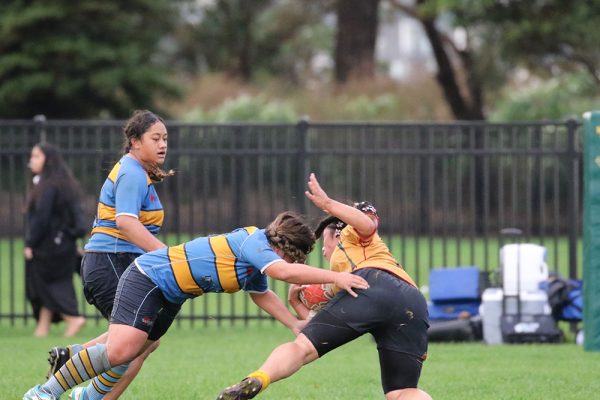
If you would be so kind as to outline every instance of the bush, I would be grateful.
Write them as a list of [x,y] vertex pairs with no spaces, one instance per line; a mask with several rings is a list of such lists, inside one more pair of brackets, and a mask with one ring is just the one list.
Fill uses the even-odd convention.
[[230,99],[224,102],[213,111],[208,112],[199,107],[188,113],[184,117],[185,120],[191,122],[214,122],[218,123],[235,122],[259,122],[282,123],[290,123],[297,122],[299,118],[292,105],[288,102],[268,99],[264,95],[252,96],[243,94],[233,99]]
[[596,85],[587,74],[570,74],[555,78],[534,87],[529,87],[519,91],[511,91],[503,100],[499,101],[495,110],[490,116],[490,121],[511,121],[542,120],[546,119],[557,120],[571,118],[579,118],[584,111],[597,108],[600,96]]

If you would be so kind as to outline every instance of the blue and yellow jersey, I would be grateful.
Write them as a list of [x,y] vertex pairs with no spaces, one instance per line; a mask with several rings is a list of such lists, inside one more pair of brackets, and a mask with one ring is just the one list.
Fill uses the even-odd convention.
[[157,250],[144,254],[135,260],[137,267],[151,279],[161,290],[168,301],[175,303],[182,303],[187,299],[207,293],[232,293],[242,290],[249,292],[265,293],[268,289],[268,281],[264,271],[272,264],[282,260],[271,247],[263,230],[252,227],[245,227],[226,234],[198,238],[180,245]]
[[[348,225],[341,231],[339,243],[332,253],[330,260],[330,264],[331,270],[338,272],[350,272],[357,269],[366,268],[374,268],[386,270],[416,287],[415,283],[400,264],[395,259],[386,245],[375,230],[371,236],[365,238],[361,237],[358,233],[352,226]],[[335,287],[334,292],[340,291],[338,287]]]
[[116,225],[116,217],[120,215],[128,215],[136,218],[153,234],[157,234],[162,226],[164,215],[162,205],[150,178],[140,163],[132,157],[123,156],[112,169],[103,185],[100,193],[98,206],[91,237],[85,247],[86,251],[117,253],[117,252],[144,253],[142,249],[127,240],[123,234],[119,231]]

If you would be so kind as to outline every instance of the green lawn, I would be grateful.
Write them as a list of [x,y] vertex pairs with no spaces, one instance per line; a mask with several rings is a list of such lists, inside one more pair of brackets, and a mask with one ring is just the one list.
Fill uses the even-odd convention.
[[[471,399],[510,400],[521,399],[594,399],[600,392],[600,381],[597,377],[600,353],[585,353],[582,348],[570,343],[557,345],[517,345],[487,346],[483,344],[430,344],[429,358],[425,363],[420,386],[432,395],[434,399],[455,400]],[[162,340],[161,346],[151,357],[123,399],[214,399],[222,388],[239,380],[248,372],[258,367],[274,346],[293,338],[289,331],[277,325],[218,327],[212,322],[208,327],[188,327],[172,328]],[[369,337],[364,337],[307,366],[293,377],[272,385],[259,399],[382,399],[376,348]],[[69,343],[59,335],[61,326],[54,327],[51,337],[44,339],[31,338],[32,326],[10,326],[4,321],[0,326],[0,391],[2,399],[19,399],[28,388],[43,381],[46,370],[46,351],[50,346]],[[104,327],[103,322],[98,326],[87,326],[77,339],[81,342],[101,332]]]

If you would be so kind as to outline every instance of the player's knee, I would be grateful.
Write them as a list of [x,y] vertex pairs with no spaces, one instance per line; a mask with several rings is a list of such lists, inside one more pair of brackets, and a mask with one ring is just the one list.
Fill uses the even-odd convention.
[[301,354],[305,364],[309,362],[313,361],[318,358],[318,353],[311,341],[304,335],[300,333],[293,344],[297,347],[297,351]]
[[107,346],[107,355],[109,362],[111,366],[116,366],[127,363],[132,360],[137,356],[136,352],[130,348],[119,346]]

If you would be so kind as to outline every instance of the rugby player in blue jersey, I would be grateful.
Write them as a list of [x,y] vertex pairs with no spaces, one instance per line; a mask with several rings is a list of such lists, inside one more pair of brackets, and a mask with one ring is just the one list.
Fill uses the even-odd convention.
[[232,293],[242,290],[247,292],[256,304],[298,335],[304,323],[293,315],[275,293],[268,289],[268,277],[296,284],[315,283],[333,283],[353,296],[357,296],[352,288],[365,289],[369,286],[363,278],[346,272],[337,272],[315,268],[303,264],[315,241],[314,232],[298,217],[289,211],[279,214],[264,230],[253,227],[240,228],[229,233],[198,238],[180,245],[153,251],[138,257],[120,278],[109,325],[107,342],[87,348],[72,356],[45,384],[35,386],[26,393],[24,399],[58,399],[65,391],[114,367],[129,362],[142,353],[165,333],[186,300],[208,293]]
[[[167,151],[167,130],[162,118],[147,110],[139,110],[134,112],[123,128],[124,141],[122,157],[113,167],[101,189],[96,215],[90,239],[86,245],[81,271],[85,297],[89,303],[94,305],[105,318],[109,319],[119,279],[125,270],[135,258],[146,252],[166,247],[155,235],[159,232],[164,218],[163,208],[153,183],[161,181],[173,172],[163,172],[160,167],[164,163]],[[77,388],[71,392],[71,398],[79,400],[117,399],[138,373],[145,358],[158,346],[157,341],[131,364],[116,365],[109,371],[96,379],[86,387]],[[65,348],[56,347],[50,350],[50,377],[74,354],[97,343],[106,341],[106,333],[82,345],[72,345]]]

